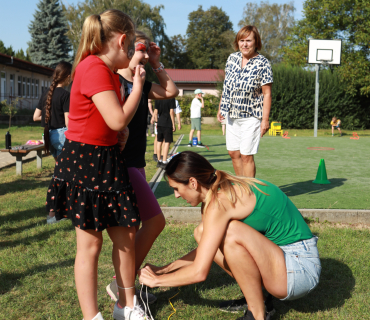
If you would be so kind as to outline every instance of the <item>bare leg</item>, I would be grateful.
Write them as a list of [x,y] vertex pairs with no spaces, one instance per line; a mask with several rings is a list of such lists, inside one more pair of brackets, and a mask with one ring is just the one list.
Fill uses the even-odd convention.
[[157,154],[158,162],[161,158],[162,151],[161,153],[162,147],[162,141],[157,141],[157,147],[156,152],[157,150]]
[[338,127],[338,132],[339,130],[341,137],[342,135],[342,133],[340,127]]
[[163,154],[163,162],[167,161],[168,155],[170,144],[169,142],[164,142],[163,145],[162,156]]
[[98,312],[97,293],[97,276],[98,260],[102,245],[103,242],[102,233],[91,230],[82,230],[76,227],[77,249],[74,271],[75,271],[75,282],[80,305],[85,320],[93,319]]
[[191,143],[193,136],[194,132],[194,128],[193,130],[192,128],[189,134],[189,140]]
[[138,270],[141,266],[144,260],[156,239],[160,233],[161,233],[165,226],[165,219],[163,214],[159,214],[154,217],[146,221],[142,221],[142,226],[136,234],[135,241],[135,257],[136,263],[135,269]]
[[135,237],[136,229],[133,227],[129,228],[123,227],[113,227],[106,229],[113,243],[112,258],[115,270],[117,285],[124,288],[134,287],[131,289],[125,290],[118,288],[119,292],[119,303],[122,307],[127,306],[133,309],[133,298],[135,294],[135,286],[134,288],[136,274],[135,263]]
[[201,131],[199,130],[197,130],[197,134],[198,142],[202,141],[201,140]]
[[253,314],[256,320],[264,318],[265,309],[263,301],[262,284],[270,294],[280,299],[285,298],[287,294],[287,278],[285,260],[283,251],[275,244],[253,228],[239,221],[230,221],[223,244],[223,248],[224,256],[228,264],[248,303],[248,308]]
[[332,135],[334,135],[334,126],[332,126]]
[[256,168],[253,155],[241,155],[241,157],[243,164],[243,176],[248,177],[255,177],[256,172]]
[[243,163],[241,157],[240,151],[238,150],[236,151],[228,151],[229,154],[232,160],[233,165],[235,173],[238,176],[242,176],[243,174]]
[[154,143],[153,146],[154,150],[153,153],[157,155],[158,158],[157,147],[157,135],[155,135]]
[[222,124],[222,130],[224,136],[225,134],[226,125]]

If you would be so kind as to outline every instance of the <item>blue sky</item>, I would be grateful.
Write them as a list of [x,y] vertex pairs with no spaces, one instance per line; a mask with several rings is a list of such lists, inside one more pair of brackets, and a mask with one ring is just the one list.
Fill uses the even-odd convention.
[[[187,0],[183,1],[173,0],[143,0],[153,6],[162,4],[165,8],[161,12],[166,24],[166,33],[170,36],[177,34],[185,35],[188,22],[188,17],[189,13],[197,9],[200,3],[205,11],[212,5],[222,8],[229,16],[233,24],[235,32],[238,30],[238,23],[241,19],[244,6],[248,2],[255,2],[259,3],[261,1],[249,0],[233,0],[229,1],[221,0]],[[28,31],[28,27],[35,11],[37,8],[36,6],[39,0],[12,0],[8,1],[2,0],[1,5],[2,17],[0,21],[0,38],[7,47],[11,45],[16,51],[22,48],[26,50],[28,46],[27,43],[30,39],[30,35]],[[296,19],[302,19],[303,0],[292,0],[296,9],[295,16]],[[60,0],[65,4],[77,4],[79,0]],[[276,0],[269,3],[277,3],[281,4],[290,2],[290,0]]]

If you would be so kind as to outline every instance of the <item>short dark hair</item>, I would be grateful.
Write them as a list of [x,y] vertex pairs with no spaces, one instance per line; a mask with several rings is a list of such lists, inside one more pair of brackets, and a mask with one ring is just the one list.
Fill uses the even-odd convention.
[[239,45],[238,44],[239,40],[248,36],[249,36],[250,33],[253,32],[255,41],[256,49],[257,50],[261,50],[262,46],[262,44],[260,36],[258,31],[256,27],[251,25],[246,25],[248,26],[245,26],[239,30],[234,40],[233,45],[234,50],[236,51],[239,49]]

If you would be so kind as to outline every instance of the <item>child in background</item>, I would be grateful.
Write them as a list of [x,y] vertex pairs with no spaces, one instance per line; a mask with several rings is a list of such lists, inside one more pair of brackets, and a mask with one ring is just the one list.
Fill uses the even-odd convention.
[[330,123],[332,127],[332,136],[334,136],[334,128],[337,128],[340,133],[340,136],[342,136],[342,133],[340,128],[341,122],[341,120],[336,118],[337,117],[333,117],[331,123]]
[[176,99],[175,101],[176,103],[175,114],[177,121],[178,126],[178,130],[181,130],[182,127],[181,122],[181,118],[180,114],[182,111],[181,107],[180,106],[178,101]]
[[[128,168],[129,177],[134,188],[138,204],[140,217],[142,222],[140,230],[138,225],[136,226],[135,247],[135,270],[138,270],[154,242],[165,226],[165,218],[155,197],[146,180],[145,171],[146,162],[145,157],[147,141],[146,132],[149,107],[149,99],[165,99],[178,95],[178,89],[167,73],[160,62],[160,49],[147,35],[140,31],[136,30],[135,53],[127,68],[118,70],[119,79],[124,89],[126,99],[130,99],[131,94],[134,89],[135,73],[137,66],[144,67],[149,61],[149,63],[158,77],[159,85],[145,80],[138,108],[134,116],[128,126],[129,132],[128,139],[122,154]],[[113,280],[106,288],[108,293],[115,302],[119,297],[116,280]],[[153,303],[157,298],[149,293],[147,298],[146,292],[142,292],[142,297],[145,302]]]
[[[68,120],[70,97],[70,93],[62,87],[69,85],[72,66],[69,62],[61,61],[54,70],[52,83],[49,89],[44,91],[40,100],[35,110],[33,117],[33,121],[41,121],[41,126],[44,127],[44,132],[45,148],[46,152],[50,152],[56,161],[62,150],[65,140],[65,132],[68,126]],[[52,224],[57,222],[54,211],[51,211],[47,217],[47,224]]]
[[204,148],[205,148],[201,141],[201,108],[204,108],[204,101],[202,95],[203,94],[205,94],[200,90],[202,89],[197,89],[194,91],[195,97],[192,101],[191,106],[191,116],[190,114],[191,122],[191,130],[189,134],[189,142],[188,147],[192,147],[192,143],[193,135],[194,131],[197,130],[197,141],[198,139],[197,147]]
[[87,17],[83,25],[82,34],[72,71],[73,84],[70,97],[69,127],[65,134],[67,139],[63,149],[57,161],[53,177],[48,190],[46,207],[48,212],[54,210],[56,219],[69,218],[75,227],[77,242],[77,252],[75,262],[75,282],[80,305],[85,320],[99,320],[104,319],[98,309],[97,292],[98,259],[103,243],[102,231],[106,229],[113,243],[112,258],[117,277],[120,294],[113,313],[114,320],[123,319],[142,320],[146,319],[145,313],[137,303],[134,284],[136,275],[135,262],[135,226],[139,225],[140,219],[135,193],[130,182],[126,166],[122,158],[118,143],[117,133],[125,129],[135,114],[140,100],[145,79],[145,70],[140,64],[136,67],[131,96],[124,102],[124,94],[116,69],[127,68],[134,53],[135,26],[130,17],[119,10],[110,9],[99,15],[95,14]]

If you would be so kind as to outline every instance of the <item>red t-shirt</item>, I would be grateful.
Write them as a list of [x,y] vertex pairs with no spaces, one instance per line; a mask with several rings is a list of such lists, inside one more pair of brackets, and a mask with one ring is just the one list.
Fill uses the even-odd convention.
[[108,146],[114,145],[118,142],[117,137],[117,132],[109,128],[98,110],[92,100],[92,96],[100,92],[114,90],[122,106],[123,102],[121,95],[121,86],[118,74],[113,73],[101,59],[94,55],[90,55],[80,62],[76,68],[75,74],[70,96],[69,122],[68,129],[65,133],[66,138],[78,142],[86,143],[91,145]]

